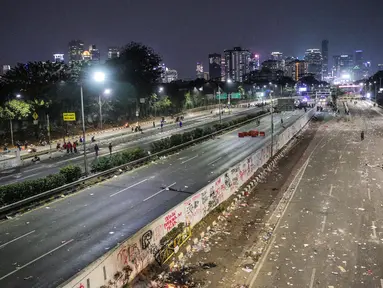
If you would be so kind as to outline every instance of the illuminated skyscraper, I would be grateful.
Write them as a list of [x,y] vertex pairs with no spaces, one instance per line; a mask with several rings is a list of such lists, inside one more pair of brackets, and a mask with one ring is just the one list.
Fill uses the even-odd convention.
[[84,46],[84,45],[83,41],[79,40],[73,40],[69,42],[69,49],[68,54],[69,62],[74,61],[79,61],[83,60]]
[[203,64],[199,62],[197,62],[196,69],[196,78],[202,78],[200,79],[204,78]]
[[53,54],[54,58],[54,62],[64,62],[64,54]]
[[234,50],[224,50],[225,58],[225,75],[226,80],[230,79],[236,82],[243,82],[244,78],[244,75],[250,73],[250,65],[249,67],[251,53],[247,50],[245,50],[240,47],[234,47]]
[[209,54],[209,73],[210,79],[215,80],[221,80],[221,76],[222,72],[221,69],[221,54],[215,53],[211,54]]
[[323,40],[321,50],[323,59],[322,70],[322,75],[323,77],[327,77],[329,75],[328,64],[328,49],[329,41],[327,40]]
[[323,62],[322,54],[320,50],[321,49],[307,49],[305,53],[305,59],[303,59],[307,62],[308,66],[308,73],[313,74],[316,79],[320,81],[321,79],[322,81],[322,60]]
[[92,63],[98,64],[99,62],[100,64],[100,53],[99,49],[95,46],[97,45],[90,45],[89,50],[90,55]]
[[109,47],[108,50],[108,59],[112,59],[117,58],[120,56],[120,51],[118,47]]

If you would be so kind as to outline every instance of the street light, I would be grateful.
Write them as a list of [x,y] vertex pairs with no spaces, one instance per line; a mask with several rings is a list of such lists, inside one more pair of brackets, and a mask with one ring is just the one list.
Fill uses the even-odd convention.
[[[14,146],[14,142],[13,127],[12,118],[8,119],[10,120],[10,126],[11,138],[11,142],[12,146]],[[22,97],[21,94],[17,94],[14,96],[18,99],[20,99]]]
[[100,129],[102,130],[103,121],[102,116],[102,107],[103,105],[102,101],[102,97],[100,96],[104,95],[106,96],[111,94],[111,89],[105,89],[104,92],[99,94],[99,105],[100,121]]
[[[84,111],[83,88],[83,84],[81,81],[80,86],[80,93],[81,105],[82,123],[83,145],[84,157],[84,161],[85,175],[88,175],[87,159],[86,146],[86,139],[85,118]],[[101,72],[95,72],[93,76],[93,80],[96,82],[103,82],[105,79],[105,73]]]

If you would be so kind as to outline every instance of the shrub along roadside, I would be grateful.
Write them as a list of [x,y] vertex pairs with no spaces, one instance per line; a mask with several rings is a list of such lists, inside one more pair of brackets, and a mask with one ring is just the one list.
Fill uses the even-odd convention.
[[78,180],[82,175],[81,168],[77,166],[70,165],[61,169],[59,173],[47,176],[43,178],[31,180],[23,181],[23,182],[0,186],[0,207],[19,201],[44,192],[51,190]]
[[116,167],[144,157],[147,156],[144,150],[143,149],[138,147],[138,148],[131,149],[120,152],[113,154],[108,157],[101,157],[93,161],[91,165],[91,171],[94,172],[100,172],[105,171],[114,167]]
[[215,132],[229,127],[264,114],[268,112],[261,111],[252,115],[248,115],[228,122],[222,123],[218,123],[203,129],[197,128],[191,131],[180,134],[176,134],[166,138],[156,141],[151,144],[151,153],[157,153],[184,143],[186,143],[194,139],[197,139]]

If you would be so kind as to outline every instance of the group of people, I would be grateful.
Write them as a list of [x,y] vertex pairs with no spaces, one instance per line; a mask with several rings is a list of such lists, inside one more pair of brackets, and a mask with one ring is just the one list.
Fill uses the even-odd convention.
[[65,150],[68,152],[66,153],[76,153],[79,151],[77,150],[78,142],[76,141],[75,140],[72,144],[69,140],[68,142],[64,142],[62,149],[61,148],[61,144],[59,143],[57,143],[56,148],[58,150]]

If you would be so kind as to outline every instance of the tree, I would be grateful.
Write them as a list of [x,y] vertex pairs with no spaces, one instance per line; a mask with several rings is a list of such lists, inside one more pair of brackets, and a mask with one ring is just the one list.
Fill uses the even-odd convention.
[[[153,51],[153,49],[139,43],[133,42],[125,46],[120,53],[120,57],[118,58],[112,59],[107,62],[107,66],[111,69],[115,80],[122,82],[129,83],[133,86],[136,92],[132,94],[136,94],[136,105],[138,106],[140,102],[138,98],[144,98],[148,99],[154,91],[155,85],[159,82],[162,72],[160,68],[161,57]],[[145,102],[149,104],[149,101]]]
[[30,104],[20,100],[19,100],[14,99],[7,102],[6,103],[4,107],[0,107],[0,118],[3,119],[11,120],[18,119],[20,120],[29,116],[31,112],[31,108]]

